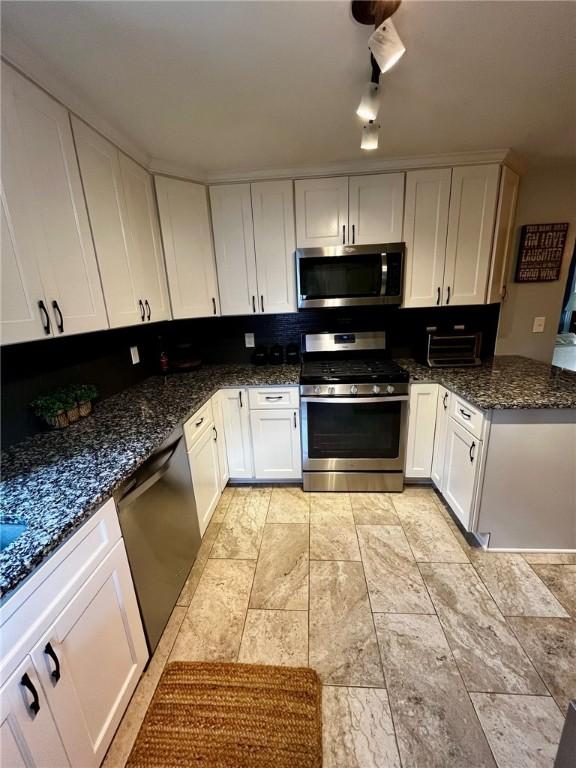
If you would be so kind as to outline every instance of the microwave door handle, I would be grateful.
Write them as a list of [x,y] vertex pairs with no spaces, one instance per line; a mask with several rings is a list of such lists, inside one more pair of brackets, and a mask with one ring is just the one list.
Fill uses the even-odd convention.
[[382,254],[381,280],[381,288],[380,295],[385,297],[387,286],[387,275],[388,269],[387,258],[386,254]]

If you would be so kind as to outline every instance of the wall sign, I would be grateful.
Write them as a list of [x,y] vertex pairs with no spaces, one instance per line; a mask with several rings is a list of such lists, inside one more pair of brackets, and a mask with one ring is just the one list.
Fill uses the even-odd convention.
[[556,223],[554,224],[541,224],[523,225],[521,233],[515,282],[533,282],[554,281],[559,279],[569,223]]

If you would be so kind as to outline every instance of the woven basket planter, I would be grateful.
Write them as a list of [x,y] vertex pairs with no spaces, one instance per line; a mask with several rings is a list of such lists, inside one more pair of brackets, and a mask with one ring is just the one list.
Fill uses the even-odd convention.
[[80,419],[80,413],[79,408],[77,405],[72,408],[68,409],[66,412],[67,417],[70,424],[75,422]]
[[92,402],[89,400],[78,404],[78,409],[81,417],[87,416],[91,413],[92,409]]
[[64,428],[70,425],[69,419],[67,414],[63,411],[53,417],[46,419],[47,423],[56,428]]

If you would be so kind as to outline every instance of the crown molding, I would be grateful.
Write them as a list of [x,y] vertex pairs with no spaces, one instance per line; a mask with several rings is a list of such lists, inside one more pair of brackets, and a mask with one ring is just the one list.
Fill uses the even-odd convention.
[[194,166],[173,164],[173,163],[156,158],[152,158],[148,165],[148,170],[155,175],[163,175],[197,183],[207,184],[207,176],[204,170]]
[[2,59],[43,90],[68,110],[87,123],[139,163],[147,168],[150,162],[150,155],[129,137],[104,119],[88,101],[78,96],[67,84],[64,77],[13,33],[9,25],[3,24],[2,35]]

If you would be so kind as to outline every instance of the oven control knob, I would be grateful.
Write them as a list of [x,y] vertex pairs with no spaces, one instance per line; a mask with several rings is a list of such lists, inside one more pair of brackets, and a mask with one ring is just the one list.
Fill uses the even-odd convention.
[[389,394],[393,393],[395,390],[394,386],[390,385],[387,385],[386,390]]
[[330,386],[328,389],[328,394],[330,395],[334,395],[335,393],[335,388],[334,386]]
[[315,385],[313,389],[314,394],[319,395],[321,392],[321,388],[319,385]]
[[350,393],[355,396],[358,392],[358,387],[355,385],[351,385],[350,389]]
[[380,393],[381,389],[382,388],[378,385],[373,385],[372,390],[373,393],[376,394]]

